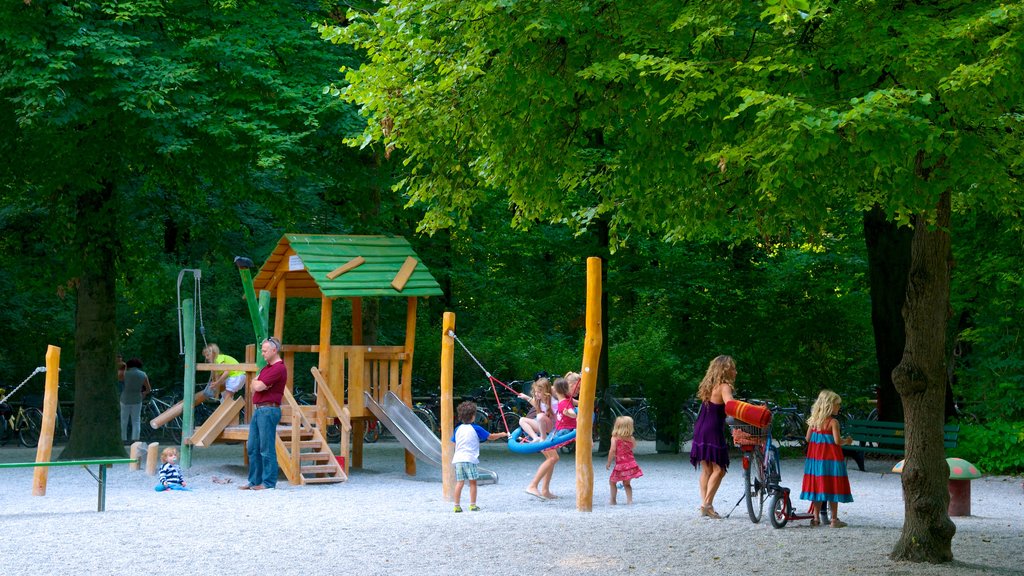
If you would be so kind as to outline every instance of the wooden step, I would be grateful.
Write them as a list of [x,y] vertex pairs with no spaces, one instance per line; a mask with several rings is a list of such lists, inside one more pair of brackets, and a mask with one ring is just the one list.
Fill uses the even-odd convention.
[[325,461],[329,461],[334,455],[321,452],[306,452],[304,453],[300,453],[299,457],[300,461],[302,460]]
[[304,465],[300,466],[300,471],[303,475],[310,474],[325,474],[337,472],[338,468],[336,464],[330,464],[326,465]]
[[307,484],[321,484],[336,483],[340,483],[345,481],[345,477],[341,476],[332,476],[330,477],[323,477],[305,478],[304,482]]

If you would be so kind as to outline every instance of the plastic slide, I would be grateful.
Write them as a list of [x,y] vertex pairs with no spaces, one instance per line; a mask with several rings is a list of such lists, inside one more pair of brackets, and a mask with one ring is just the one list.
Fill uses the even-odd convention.
[[[406,449],[418,459],[440,468],[442,459],[440,439],[434,435],[428,426],[419,419],[411,409],[407,406],[392,392],[388,392],[383,399],[383,405],[376,402],[368,392],[364,392],[364,399],[367,407],[381,423],[385,425]],[[498,477],[496,472],[479,467],[480,477],[477,483],[486,484],[497,483]]]

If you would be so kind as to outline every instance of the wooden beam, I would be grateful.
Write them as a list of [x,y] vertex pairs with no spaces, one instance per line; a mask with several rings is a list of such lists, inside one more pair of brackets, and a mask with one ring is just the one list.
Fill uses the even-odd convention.
[[277,285],[276,298],[274,334],[279,341],[283,342],[284,317],[286,305],[286,289],[287,281],[283,277]]
[[332,323],[333,300],[325,296],[321,300],[320,329],[319,336],[318,367],[322,370],[327,370],[329,361]]
[[402,291],[412,274],[418,263],[418,262],[413,256],[408,256],[390,285],[397,291]]
[[258,372],[259,370],[255,363],[226,364],[206,363],[196,363],[196,371],[233,371]]
[[452,462],[454,455],[454,445],[451,441],[454,425],[453,400],[454,339],[449,334],[455,330],[455,313],[446,311],[443,316],[441,351],[440,382],[441,395],[440,406],[441,418],[442,478],[443,498],[447,501],[452,501],[455,481],[455,476]]
[[[418,299],[410,296],[407,300],[407,309],[405,343],[405,358],[402,365],[401,382],[401,398],[406,405],[412,407],[412,373],[413,353],[415,345],[416,320]],[[411,452],[405,451],[405,466],[407,475],[416,476],[416,462],[415,457]],[[397,367],[398,362],[393,360],[392,365]]]
[[352,312],[352,344],[356,346],[362,345],[363,328],[362,317],[362,299],[358,297],[351,298]]
[[325,277],[329,280],[333,280],[339,276],[363,264],[366,260],[361,256],[357,256],[341,266],[328,273]]
[[602,291],[600,258],[592,257],[587,259],[587,279],[586,328],[581,375],[582,380],[579,398],[577,427],[576,444],[576,486],[578,511],[592,512],[594,475],[592,459],[593,442],[592,438],[593,420],[591,416],[594,412],[597,375],[602,344],[601,315],[601,299]]
[[221,433],[225,427],[230,424],[237,423],[238,416],[245,404],[244,398],[239,397],[227,402],[221,403],[218,407],[197,431],[192,435],[191,442],[193,446],[204,447],[211,445]]
[[[51,457],[58,398],[60,362],[60,348],[52,345],[48,345],[45,360],[46,370],[43,405],[42,409],[43,415],[40,434],[37,446],[36,462],[49,462]],[[48,467],[36,467],[33,473],[33,495],[40,496],[45,496],[48,477]]]

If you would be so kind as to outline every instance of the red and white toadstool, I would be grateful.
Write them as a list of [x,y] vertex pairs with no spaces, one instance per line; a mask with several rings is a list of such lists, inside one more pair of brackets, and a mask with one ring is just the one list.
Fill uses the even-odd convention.
[[[948,486],[950,497],[947,513],[951,516],[971,516],[971,494],[970,481],[982,477],[980,472],[972,463],[960,458],[946,458],[950,472]],[[896,473],[902,473],[905,460],[901,460],[891,470]]]

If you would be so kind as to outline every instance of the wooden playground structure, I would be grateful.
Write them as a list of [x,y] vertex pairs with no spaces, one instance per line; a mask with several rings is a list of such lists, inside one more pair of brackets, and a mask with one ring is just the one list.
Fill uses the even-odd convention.
[[[271,294],[275,300],[273,335],[285,343],[280,351],[289,373],[276,446],[279,465],[292,485],[345,481],[349,466],[362,467],[364,423],[373,416],[364,403],[364,391],[379,400],[392,391],[408,405],[412,404],[412,374],[418,297],[443,294],[441,288],[403,237],[285,234],[252,280],[252,289],[259,294],[259,311],[264,327],[268,327]],[[244,395],[224,403],[190,436],[183,430],[183,449],[207,446],[217,442],[248,441],[248,415],[252,414],[252,387],[246,386]],[[363,344],[362,298],[387,296],[407,298],[404,345],[368,346]],[[288,298],[320,298],[319,342],[309,344],[289,343],[284,325]],[[310,369],[315,388],[316,405],[300,406],[294,399],[295,357],[302,354],[316,354],[316,364]],[[342,345],[331,343],[334,300],[343,298],[351,305],[351,344]],[[250,382],[260,365],[255,344],[246,347],[245,363],[233,365],[193,363],[195,371],[243,370]],[[337,421],[342,433],[336,456],[326,440],[326,427]],[[152,421],[156,428],[183,412],[179,404]],[[414,455],[405,453],[406,472],[413,476],[416,471]],[[195,396],[195,404],[204,401],[200,393]],[[243,283],[249,272],[243,269]],[[190,372],[186,358],[186,379]]]

